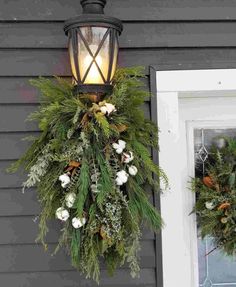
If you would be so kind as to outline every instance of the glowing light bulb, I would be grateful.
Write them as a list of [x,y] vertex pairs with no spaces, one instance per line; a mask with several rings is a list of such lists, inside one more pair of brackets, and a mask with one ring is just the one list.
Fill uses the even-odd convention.
[[[91,84],[94,83],[103,83],[101,76],[96,64],[94,63],[93,63],[90,69],[87,77],[85,81],[85,83]],[[85,66],[87,67],[91,64],[92,58],[90,55],[87,55],[85,58],[84,63],[85,61]],[[99,67],[101,68],[102,62],[102,58],[99,56],[97,56],[96,59],[96,61]]]
[[[103,83],[103,81],[100,73],[96,64],[97,63],[101,70],[102,70],[102,63],[103,65],[102,57],[99,55],[97,55],[95,59],[96,61],[96,63],[94,62],[90,68],[90,69],[85,81],[86,84],[98,84]],[[87,55],[84,59],[83,65],[85,70],[89,67],[93,59],[91,56],[92,55]],[[90,45],[90,50],[94,55],[97,50],[97,46],[95,45]]]

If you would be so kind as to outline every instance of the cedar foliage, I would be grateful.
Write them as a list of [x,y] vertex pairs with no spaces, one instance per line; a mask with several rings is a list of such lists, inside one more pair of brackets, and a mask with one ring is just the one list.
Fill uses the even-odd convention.
[[[9,169],[14,172],[22,165],[28,173],[28,178],[24,184],[24,188],[37,186],[39,200],[42,207],[39,226],[40,230],[38,238],[46,247],[45,238],[48,230],[47,225],[48,220],[55,218],[56,209],[62,206],[69,210],[70,218],[64,224],[56,251],[62,246],[66,246],[71,256],[72,265],[85,274],[87,278],[92,278],[98,282],[100,273],[100,258],[103,257],[108,267],[109,274],[113,274],[116,268],[121,266],[127,262],[131,270],[131,276],[137,276],[139,272],[138,254],[142,222],[146,223],[156,232],[162,227],[162,221],[158,212],[149,201],[147,190],[157,190],[158,184],[155,175],[167,185],[168,181],[163,171],[152,161],[149,150],[158,148],[158,129],[150,120],[146,119],[141,107],[150,95],[144,89],[140,79],[144,76],[142,67],[117,69],[114,81],[114,91],[110,97],[99,103],[91,103],[85,95],[74,95],[72,85],[58,77],[52,81],[42,77],[30,82],[41,91],[41,104],[39,110],[30,115],[30,119],[38,122],[41,133],[33,142],[31,146],[22,158]],[[134,154],[133,164],[138,168],[138,175],[129,177],[127,184],[120,186],[116,185],[116,173],[120,170],[128,170],[128,165],[123,162],[121,155],[117,154],[112,145],[120,139],[126,142],[126,151]],[[70,168],[71,161],[80,163],[81,167],[76,167],[71,174],[71,183],[63,190],[58,178]],[[74,229],[70,220],[74,217],[86,217],[86,224],[79,229]],[[65,207],[65,197],[68,192],[75,192],[76,200],[71,208]],[[111,115],[101,113],[101,106],[106,103],[114,104],[116,110]]]

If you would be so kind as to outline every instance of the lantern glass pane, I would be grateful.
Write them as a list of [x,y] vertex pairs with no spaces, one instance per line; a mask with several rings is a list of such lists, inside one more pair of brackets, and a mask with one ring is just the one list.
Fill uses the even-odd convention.
[[98,54],[96,59],[98,64],[105,79],[107,82],[109,67],[109,62],[110,56],[109,56],[111,51],[110,51],[109,47],[110,43],[110,33],[109,33],[106,38]]
[[113,78],[116,70],[117,62],[119,48],[118,43],[117,33],[116,36],[114,40],[114,48],[113,46],[114,51],[113,62],[112,66],[112,70],[110,80],[111,82]]
[[83,81],[85,74],[89,67],[92,63],[93,59],[89,53],[89,52],[86,47],[82,39],[81,39],[78,34],[78,60],[80,76],[82,81]]
[[109,43],[110,39],[108,34],[104,40],[104,37],[107,31],[107,28],[101,27],[81,27],[80,30],[83,37],[78,34],[78,45],[79,55],[78,53],[79,68],[82,81],[85,84],[104,84],[104,79],[106,82],[107,78],[109,65]]
[[71,66],[72,74],[75,80],[78,81],[78,79],[75,66],[75,60],[78,60],[74,58],[74,50],[72,44],[72,39],[70,36],[69,43],[69,54]]

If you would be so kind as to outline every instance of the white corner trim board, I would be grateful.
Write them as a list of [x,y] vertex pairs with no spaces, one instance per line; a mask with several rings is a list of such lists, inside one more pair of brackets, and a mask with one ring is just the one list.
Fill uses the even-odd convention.
[[185,70],[163,71],[157,71],[157,91],[162,92],[171,92],[175,91],[179,92],[196,91],[210,91],[217,90],[215,91],[224,90],[236,90],[236,69],[217,69],[213,70]]
[[[195,124],[188,126],[195,119],[186,122],[181,118],[182,112],[181,100],[185,98],[183,95],[189,95],[195,98],[195,105],[193,110],[195,114],[203,113],[200,106],[196,110],[195,108],[200,99],[203,101],[207,100],[214,105],[215,101],[219,102],[224,104],[224,95],[230,95],[236,98],[236,69],[217,69],[215,70],[194,70],[156,71],[157,103],[157,121],[160,129],[159,140],[160,151],[159,156],[159,164],[165,170],[170,182],[170,190],[164,192],[161,196],[161,211],[165,224],[162,234],[163,278],[164,287],[171,287],[175,286],[188,287],[198,287],[197,229],[196,228],[195,215],[188,216],[194,202],[194,195],[191,195],[190,191],[183,190],[183,183],[189,175],[193,173],[194,165],[193,154],[193,150],[187,146],[193,144],[193,133],[191,130]],[[231,100],[228,98],[227,104],[230,105]],[[196,122],[200,122],[201,118],[199,117]],[[221,100],[217,100],[216,97],[221,97]],[[210,118],[210,124],[214,120]]]

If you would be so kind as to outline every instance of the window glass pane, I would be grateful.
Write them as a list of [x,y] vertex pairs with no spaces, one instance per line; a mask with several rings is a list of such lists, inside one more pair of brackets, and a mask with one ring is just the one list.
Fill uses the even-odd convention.
[[[198,243],[198,255],[199,277],[199,286],[204,287],[231,287],[236,286],[236,259],[230,257],[223,254],[218,250],[216,250],[206,257],[206,254],[211,251],[214,247],[212,244],[211,238],[206,238],[204,241],[199,238]],[[195,129],[194,134],[195,162],[195,172],[196,176],[202,177],[204,173],[205,165],[204,161],[208,155],[209,149],[216,137],[221,136],[225,136],[233,138],[236,138],[236,128],[216,129]]]

